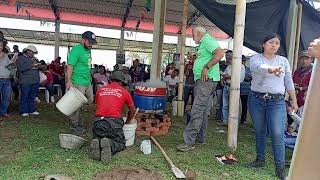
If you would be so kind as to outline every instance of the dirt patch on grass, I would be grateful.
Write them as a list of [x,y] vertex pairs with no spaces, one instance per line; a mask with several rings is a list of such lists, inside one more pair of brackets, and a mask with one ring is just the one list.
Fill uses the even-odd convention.
[[94,179],[97,180],[111,180],[109,179],[116,180],[162,180],[163,178],[157,173],[147,169],[137,168],[131,168],[127,167],[129,168],[117,168],[113,169],[109,172],[98,173],[96,174]]
[[3,164],[10,162],[15,160],[16,156],[16,153],[20,151],[22,147],[14,147],[12,141],[18,137],[21,136],[21,133],[16,126],[12,125],[4,127],[2,127],[0,125],[0,153],[0,165]]

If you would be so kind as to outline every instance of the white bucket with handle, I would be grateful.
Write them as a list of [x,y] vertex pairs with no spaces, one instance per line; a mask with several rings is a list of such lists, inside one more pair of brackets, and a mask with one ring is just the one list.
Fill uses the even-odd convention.
[[87,99],[78,89],[74,88],[70,88],[65,94],[56,104],[56,106],[60,112],[61,112],[67,116],[69,116],[79,109],[86,103],[88,103],[88,101]]
[[124,121],[125,125],[123,126],[123,130],[126,142],[125,144],[126,146],[130,146],[134,144],[136,128],[137,128],[137,122],[135,118],[139,110],[139,108],[137,108],[135,113],[133,117],[131,122],[135,122],[133,123],[128,123],[128,124],[126,123],[127,119],[127,117],[122,117]]
[[136,122],[132,124],[126,124],[123,126],[123,130],[126,142],[125,144],[126,146],[130,146],[134,144],[135,136],[135,134],[137,126],[137,122]]

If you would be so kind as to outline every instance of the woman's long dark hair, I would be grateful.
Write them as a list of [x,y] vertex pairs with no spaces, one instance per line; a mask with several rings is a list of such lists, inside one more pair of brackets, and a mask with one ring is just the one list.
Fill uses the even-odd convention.
[[263,40],[261,45],[262,49],[262,54],[264,52],[264,48],[263,45],[268,41],[271,39],[276,38],[278,38],[280,41],[281,43],[281,38],[278,34],[274,33],[270,33],[272,34],[268,34]]

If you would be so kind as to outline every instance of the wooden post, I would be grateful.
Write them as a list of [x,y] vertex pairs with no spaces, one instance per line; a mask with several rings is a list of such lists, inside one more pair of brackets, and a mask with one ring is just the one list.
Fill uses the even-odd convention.
[[301,29],[302,13],[302,6],[301,2],[298,2],[298,7],[297,24],[296,36],[295,47],[294,59],[293,63],[292,72],[294,72],[297,68],[299,52],[300,43]]
[[231,85],[230,88],[229,110],[228,127],[228,145],[232,153],[234,153],[237,147],[237,140],[239,117],[239,110],[240,88],[240,77],[242,61],[242,53],[244,34],[245,23],[246,11],[246,0],[236,0],[236,10],[234,30],[233,56],[232,63]]
[[154,21],[153,39],[152,54],[152,61],[150,79],[153,80],[160,79],[161,73],[161,68],[162,56],[163,46],[164,26],[165,22],[166,4],[166,0],[157,0],[153,2],[155,2]]
[[320,123],[319,119],[320,115],[319,107],[320,91],[319,92],[320,86],[320,67],[319,60],[316,60],[314,66],[310,82],[306,100],[304,107],[303,117],[302,118],[303,120],[300,124],[299,132],[294,151],[290,168],[289,175],[289,180],[299,180],[303,179],[308,180],[319,180],[320,176],[320,170],[319,166],[320,158],[318,155],[320,151],[320,136],[319,131]]
[[[182,24],[181,39],[180,58],[179,77],[178,96],[178,116],[182,117],[184,113],[183,114],[184,109],[183,104],[183,85],[184,77],[185,59],[185,53],[186,35],[187,19],[189,11],[189,0],[184,0],[183,11]],[[187,103],[186,101],[185,103]]]

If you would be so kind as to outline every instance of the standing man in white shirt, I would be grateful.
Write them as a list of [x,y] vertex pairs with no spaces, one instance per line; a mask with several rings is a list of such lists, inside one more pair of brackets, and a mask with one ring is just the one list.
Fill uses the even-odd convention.
[[176,68],[171,75],[167,75],[165,79],[163,80],[167,83],[168,91],[168,100],[171,104],[176,94],[176,88],[178,87],[179,79],[178,74],[179,76],[179,72]]
[[[223,119],[222,117],[223,122],[218,124],[220,125],[227,126],[228,122],[229,106],[230,87],[231,82],[232,66],[232,58],[233,54],[231,53],[227,53],[226,56],[227,67],[222,75],[223,80],[224,84],[223,93],[223,104],[222,113]],[[245,67],[242,63],[241,65],[241,73],[240,82],[241,84],[244,80],[245,74]]]

